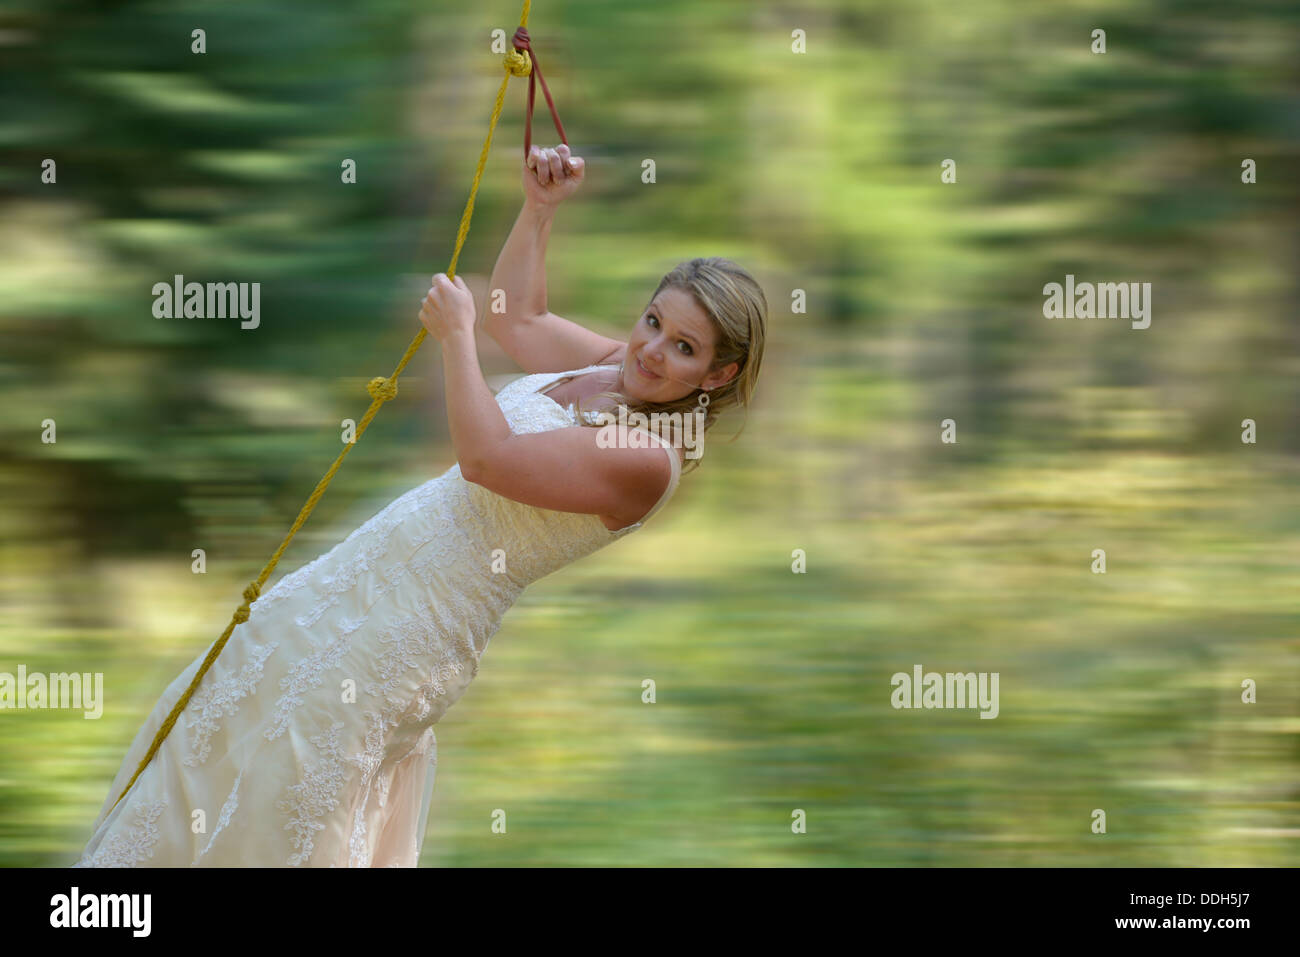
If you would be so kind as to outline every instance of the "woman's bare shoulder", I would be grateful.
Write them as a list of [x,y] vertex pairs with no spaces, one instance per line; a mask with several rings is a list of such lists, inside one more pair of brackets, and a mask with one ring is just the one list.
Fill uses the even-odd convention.
[[601,365],[610,365],[623,362],[626,356],[627,346],[627,342],[620,342],[616,348],[608,355],[594,364]]

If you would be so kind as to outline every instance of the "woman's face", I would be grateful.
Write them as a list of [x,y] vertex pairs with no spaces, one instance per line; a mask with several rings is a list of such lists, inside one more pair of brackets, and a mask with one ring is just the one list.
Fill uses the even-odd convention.
[[667,402],[681,398],[700,388],[713,388],[726,382],[739,370],[735,362],[714,373],[708,373],[714,358],[715,334],[711,320],[687,290],[668,287],[659,292],[636,323],[629,338],[622,374],[621,391],[630,398],[655,402]]

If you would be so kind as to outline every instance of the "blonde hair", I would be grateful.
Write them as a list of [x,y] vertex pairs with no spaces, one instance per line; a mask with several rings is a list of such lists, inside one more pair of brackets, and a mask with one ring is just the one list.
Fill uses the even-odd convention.
[[[626,407],[628,416],[638,411],[649,418],[653,413],[690,415],[698,410],[702,393],[708,396],[703,418],[703,429],[705,434],[723,411],[738,406],[749,407],[755,388],[764,350],[768,305],[761,287],[747,271],[733,261],[718,256],[684,261],[662,278],[650,301],[666,288],[675,288],[690,293],[711,321],[717,340],[709,372],[718,370],[735,361],[740,369],[727,383],[707,391],[701,388],[682,398],[664,403],[632,401],[614,390],[596,394],[614,399],[617,404]],[[597,415],[592,422],[584,415],[579,400],[577,407],[579,424],[589,427],[599,427],[604,424]],[[697,469],[700,459],[688,457],[682,473]]]

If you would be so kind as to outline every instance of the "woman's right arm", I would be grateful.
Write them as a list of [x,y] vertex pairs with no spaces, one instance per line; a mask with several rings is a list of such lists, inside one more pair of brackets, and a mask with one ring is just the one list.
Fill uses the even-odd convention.
[[[557,205],[581,184],[585,165],[579,157],[570,159],[567,146],[562,145],[555,150],[540,151],[537,146],[523,167],[525,202],[501,252],[491,275],[483,328],[527,373],[565,371],[601,362],[623,346],[622,342],[596,333],[548,311],[544,255]],[[492,311],[503,300],[504,312]]]
[[[498,331],[541,315],[547,311],[547,293],[545,269],[545,253],[555,213],[555,206],[526,200],[502,249],[490,278],[489,304],[484,322],[485,329],[500,341]],[[501,301],[503,293],[505,313],[494,313],[491,305]]]

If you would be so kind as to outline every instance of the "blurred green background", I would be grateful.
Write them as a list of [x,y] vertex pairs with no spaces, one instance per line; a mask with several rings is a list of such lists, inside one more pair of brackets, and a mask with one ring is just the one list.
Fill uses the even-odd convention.
[[[1297,6],[1284,2],[656,2],[538,0],[528,23],[573,150],[589,160],[586,187],[558,213],[547,262],[552,309],[624,339],[662,274],[683,258],[728,255],[759,277],[773,310],[756,406],[722,420],[701,468],[646,530],[534,585],[506,618],[470,691],[437,727],[441,761],[422,865],[1161,866],[1295,865],[1300,859],[1300,665],[1296,583],[1300,561],[1297,279]],[[0,865],[66,865],[77,858],[129,741],[167,683],[213,641],[339,450],[339,421],[367,409],[366,380],[390,372],[418,327],[416,300],[449,259],[503,68],[490,34],[517,26],[518,2],[10,2],[0,12],[0,431],[0,671],[103,671],[108,699],[98,722],[73,711],[0,711]],[[394,497],[452,465],[436,341],[428,340],[271,580],[323,552]],[[521,202],[523,80],[512,80],[459,268],[479,298]],[[1000,673],[1000,715],[892,709],[890,675],[924,669]],[[153,317],[151,286],[179,272],[192,281],[260,281],[262,323]],[[1076,279],[1153,283],[1153,322],[1044,319],[1042,286]],[[494,378],[519,371],[484,337],[483,368]],[[534,141],[557,142],[539,89]],[[509,834],[491,834],[492,809],[508,810]],[[207,574],[191,574],[191,549],[206,549]],[[39,182],[44,158],[57,160],[57,185]],[[340,183],[342,159],[357,160],[357,184]],[[1108,834],[1090,833],[1092,809],[1106,810]],[[945,418],[957,420],[957,445],[938,441]],[[206,29],[207,54],[190,53],[192,29]],[[1240,182],[1244,158],[1258,163],[1258,184]],[[807,834],[790,833],[793,809],[807,811]],[[1244,678],[1258,682],[1258,703],[1240,702]],[[658,703],[641,704],[643,679],[657,681]],[[43,419],[57,420],[57,444],[41,443]],[[1241,443],[1244,418],[1257,422],[1258,444]],[[1107,551],[1107,574],[1090,572],[1095,548]],[[1095,28],[1107,30],[1107,53],[1090,52]],[[641,182],[643,159],[656,160],[657,183]]]

